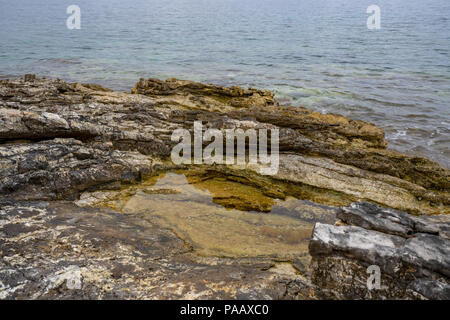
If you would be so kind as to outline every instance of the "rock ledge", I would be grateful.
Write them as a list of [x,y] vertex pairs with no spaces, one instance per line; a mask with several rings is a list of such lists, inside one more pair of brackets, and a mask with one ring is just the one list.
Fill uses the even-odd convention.
[[[434,299],[450,299],[450,242],[448,235],[450,220],[449,215],[433,216],[412,216],[400,211],[384,208],[368,203],[355,203],[341,209],[336,216],[342,220],[338,225],[316,223],[309,249],[312,256],[313,283],[323,289],[323,293],[328,297],[343,299],[386,299],[403,299],[407,298]],[[369,290],[367,284],[368,277],[367,268],[372,265],[377,266],[381,272],[381,288]]]

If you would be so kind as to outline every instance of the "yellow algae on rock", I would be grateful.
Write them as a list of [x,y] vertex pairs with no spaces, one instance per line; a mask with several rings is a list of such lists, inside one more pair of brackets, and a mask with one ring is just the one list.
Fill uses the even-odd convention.
[[114,193],[108,192],[106,196],[97,195],[98,205],[111,207],[120,203],[120,210],[125,214],[138,215],[156,224],[173,231],[181,238],[191,244],[197,254],[207,256],[236,257],[263,257],[292,260],[307,253],[309,240],[315,219],[333,221],[335,212],[325,207],[295,199],[278,200],[267,196],[255,187],[224,179],[219,176],[210,178],[179,171],[177,173],[171,172],[152,177],[141,184]]

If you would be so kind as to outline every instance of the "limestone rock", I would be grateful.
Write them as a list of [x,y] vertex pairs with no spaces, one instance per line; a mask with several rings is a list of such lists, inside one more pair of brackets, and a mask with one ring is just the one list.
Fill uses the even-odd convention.
[[[116,92],[94,84],[71,83],[28,75],[24,79],[0,80],[0,292],[0,298],[310,298],[324,297],[345,298],[442,298],[448,296],[449,219],[441,214],[450,213],[450,171],[429,160],[388,150],[383,130],[369,123],[331,114],[325,115],[305,109],[278,105],[272,93],[263,90],[234,87],[229,88],[174,79],[165,80],[141,79],[131,93]],[[205,129],[278,129],[280,134],[280,168],[274,176],[261,176],[257,167],[230,165],[202,166],[214,176],[225,175],[229,180],[259,190],[266,202],[247,196],[240,196],[239,208],[268,211],[276,199],[298,198],[330,206],[348,206],[339,210],[339,216],[345,226],[317,225],[310,246],[313,257],[312,283],[298,274],[290,263],[283,265],[262,259],[232,260],[194,255],[189,244],[171,232],[136,216],[122,215],[110,210],[75,206],[71,201],[90,203],[82,194],[125,189],[145,176],[176,169],[194,170],[195,166],[175,166],[170,160],[170,152],[175,143],[170,138],[175,129],[193,130],[193,121],[201,121]],[[383,283],[389,283],[380,291],[368,291],[365,285],[368,264],[378,264],[383,271]],[[215,202],[232,208],[237,202],[228,191],[216,190]],[[298,270],[307,270],[306,266],[293,261]],[[390,209],[381,208],[366,202],[382,204]]]
[[[387,149],[383,130],[369,123],[331,114],[325,115],[305,109],[276,105],[272,93],[262,90],[233,87],[228,88],[174,79],[163,81],[153,79],[139,80],[132,94],[112,91],[94,84],[72,84],[59,80],[32,78],[0,81],[0,142],[9,149],[18,148],[20,143],[34,143],[44,140],[71,138],[81,142],[85,150],[98,149],[123,152],[136,152],[152,160],[169,161],[170,152],[174,144],[171,140],[171,134],[176,129],[182,128],[193,131],[193,121],[202,121],[204,128],[215,128],[222,130],[237,128],[255,128],[280,129],[280,171],[273,179],[313,189],[318,194],[329,190],[348,204],[354,201],[370,201],[411,213],[436,214],[450,212],[450,174],[448,170],[426,159],[403,155]],[[39,161],[28,161],[29,171],[39,171],[44,163]],[[17,179],[17,189],[29,180]],[[85,161],[86,174],[92,176]],[[97,185],[103,185],[106,179],[100,179]],[[16,190],[3,187],[5,193]],[[6,158],[2,163],[10,163]]]
[[125,182],[134,182],[142,175],[151,171],[152,167],[152,160],[136,152],[127,152],[109,149],[106,145],[85,145],[80,141],[72,139],[54,139],[37,143],[25,143],[9,145],[0,145],[0,193],[3,198],[11,198],[25,200],[31,200],[44,199],[48,200],[65,199],[76,199],[78,193],[91,187],[104,185],[118,181]]
[[[444,299],[449,295],[450,263],[450,240],[439,235],[439,229],[447,229],[450,225],[446,216],[431,220],[426,217],[411,217],[406,213],[366,203],[356,203],[341,209],[337,216],[345,223],[352,225],[336,226],[316,223],[310,245],[310,252],[313,257],[313,281],[317,286],[324,287],[324,291],[328,297],[339,298],[386,298],[403,299],[407,298]],[[379,267],[382,275],[382,282],[385,286],[378,289],[368,289],[366,282],[369,277],[365,269],[373,265]],[[431,231],[431,233],[421,233],[425,230]]]
[[404,237],[410,237],[417,233],[426,233],[440,236],[444,238],[448,239],[448,233],[450,230],[450,215],[428,216],[413,216],[401,211],[389,208],[385,208],[369,203],[364,202],[362,203],[352,203],[350,206],[341,208],[337,213],[337,217],[348,224],[362,227],[366,229],[379,231],[390,234],[398,235]]
[[294,299],[299,298],[308,299],[309,286],[294,273],[280,273],[273,269],[269,261],[254,259],[229,260],[218,258],[201,258],[191,253],[191,247],[173,233],[139,218],[107,210],[78,207],[68,202],[30,202],[0,201],[0,299],[239,299]]

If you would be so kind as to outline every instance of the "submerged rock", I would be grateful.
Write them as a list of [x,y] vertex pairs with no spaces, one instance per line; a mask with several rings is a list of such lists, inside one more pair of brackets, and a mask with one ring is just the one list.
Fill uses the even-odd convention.
[[11,202],[0,202],[0,299],[240,299],[310,299],[308,283],[303,281],[294,271],[279,273],[278,264],[266,259],[233,259],[200,257],[193,253],[190,245],[170,231],[140,218],[103,209],[81,208],[67,202]]
[[[97,191],[84,193],[75,204],[83,206],[109,207],[128,215],[137,215],[161,226],[175,231],[178,236],[191,244],[195,252],[202,255],[234,258],[251,257],[262,257],[275,259],[279,261],[291,261],[298,260],[304,264],[309,264],[309,257],[307,249],[314,222],[318,221],[335,223],[335,208],[318,205],[311,202],[291,198],[283,200],[271,198],[262,194],[255,187],[216,177],[198,169],[164,173],[144,180],[140,183],[118,191]],[[263,205],[268,205],[266,209]]]

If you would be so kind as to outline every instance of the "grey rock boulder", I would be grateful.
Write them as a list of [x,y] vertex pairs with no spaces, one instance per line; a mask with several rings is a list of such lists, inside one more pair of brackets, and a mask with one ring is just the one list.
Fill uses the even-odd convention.
[[[450,260],[450,240],[445,236],[450,224],[446,216],[412,216],[407,213],[367,203],[354,203],[347,207],[341,208],[337,215],[345,225],[331,225],[316,223],[309,248],[312,257],[313,281],[316,285],[324,287],[328,297],[340,298],[409,299],[447,299],[449,294]],[[369,289],[365,282],[369,276],[365,271],[371,265],[379,266],[384,286],[379,290]],[[354,279],[349,281],[344,279]]]

